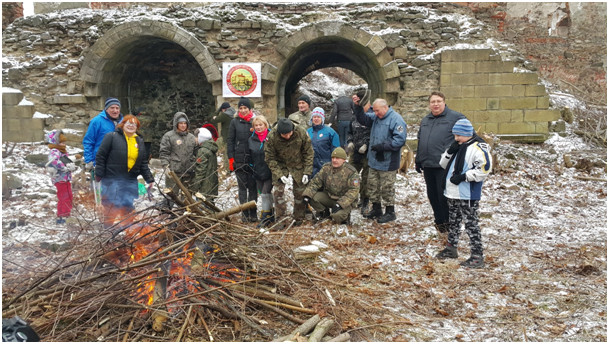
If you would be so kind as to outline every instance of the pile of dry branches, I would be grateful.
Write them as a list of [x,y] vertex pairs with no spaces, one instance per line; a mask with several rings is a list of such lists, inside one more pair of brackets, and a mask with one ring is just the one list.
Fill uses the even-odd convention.
[[[322,278],[305,272],[281,246],[263,239],[258,230],[226,221],[227,216],[255,204],[251,203],[223,212],[204,200],[195,202],[186,189],[182,198],[165,191],[181,207],[170,209],[156,206],[148,208],[107,230],[98,229],[99,233],[74,244],[58,264],[30,279],[31,282],[15,287],[16,279],[6,278],[3,295],[3,319],[18,315],[28,321],[44,341],[264,341],[288,338],[285,334],[295,335],[293,327],[319,321],[319,316],[313,317],[318,311],[307,306],[307,302],[289,296],[296,290],[309,289],[316,291],[311,278]],[[317,336],[326,334],[331,324],[326,321]],[[299,335],[304,330],[297,328]]]

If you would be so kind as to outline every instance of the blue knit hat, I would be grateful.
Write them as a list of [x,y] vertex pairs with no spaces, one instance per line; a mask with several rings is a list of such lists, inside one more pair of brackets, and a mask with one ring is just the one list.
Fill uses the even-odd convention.
[[468,119],[459,119],[455,124],[452,129],[452,133],[455,135],[465,136],[466,137],[473,136],[474,129],[471,123]]
[[324,109],[320,107],[317,107],[313,109],[311,113],[311,118],[312,120],[313,116],[319,116],[322,118],[322,122],[326,121],[325,120],[325,113]]
[[114,98],[110,97],[112,98],[107,98],[105,102],[104,110],[107,110],[110,106],[114,105],[118,105],[120,109],[121,105],[120,101],[116,98]]

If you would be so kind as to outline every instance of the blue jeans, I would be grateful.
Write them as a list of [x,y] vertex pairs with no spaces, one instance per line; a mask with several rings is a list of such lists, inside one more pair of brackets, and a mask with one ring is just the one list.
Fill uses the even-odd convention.
[[351,131],[351,121],[338,121],[338,130],[340,145],[341,147],[345,148],[347,144],[347,138]]

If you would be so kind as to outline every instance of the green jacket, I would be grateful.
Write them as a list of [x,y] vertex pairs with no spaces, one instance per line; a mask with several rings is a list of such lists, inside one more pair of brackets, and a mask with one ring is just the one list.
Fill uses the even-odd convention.
[[311,140],[306,131],[297,125],[295,125],[292,135],[288,141],[281,137],[277,130],[271,130],[268,136],[265,146],[265,160],[272,173],[272,182],[277,183],[281,177],[291,175],[299,184],[304,174],[311,175],[313,168],[314,151],[313,150]]
[[317,191],[324,191],[343,208],[346,209],[353,206],[358,199],[360,187],[360,179],[359,174],[355,168],[350,164],[346,162],[339,168],[334,168],[331,162],[325,164],[311,181],[303,193],[303,195],[312,198]]
[[194,168],[195,174],[192,185],[192,189],[195,193],[199,192],[205,196],[218,196],[218,167],[216,154],[218,150],[218,145],[213,140],[209,140],[202,143],[199,148],[197,155],[196,163]]
[[288,118],[293,121],[297,125],[304,129],[305,131],[310,127],[310,123],[309,122],[311,118],[311,110],[309,110],[305,112],[297,111],[289,115]]

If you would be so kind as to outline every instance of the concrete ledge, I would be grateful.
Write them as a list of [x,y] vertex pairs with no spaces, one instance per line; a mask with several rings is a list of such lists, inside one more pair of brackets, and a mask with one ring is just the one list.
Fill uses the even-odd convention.
[[24,97],[23,93],[21,91],[14,89],[4,89],[3,87],[2,98],[2,105],[5,106],[11,106],[19,104]]
[[84,95],[57,95],[53,96],[53,104],[82,104],[86,103],[86,100]]
[[523,143],[542,143],[546,141],[549,135],[541,134],[501,134],[496,136],[502,140]]

